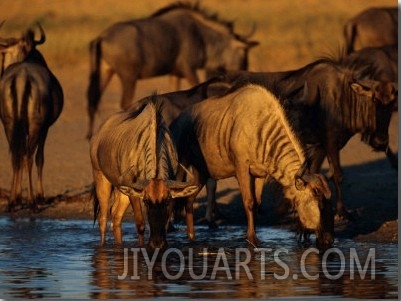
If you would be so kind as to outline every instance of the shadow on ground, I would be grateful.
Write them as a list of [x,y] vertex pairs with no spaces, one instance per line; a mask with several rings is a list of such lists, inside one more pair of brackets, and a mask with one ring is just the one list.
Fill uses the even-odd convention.
[[[343,188],[344,204],[355,219],[348,222],[336,222],[336,237],[369,239],[369,234],[373,240],[384,240],[397,242],[398,236],[398,172],[390,167],[389,162],[384,159],[357,165],[348,166],[343,168],[344,175]],[[25,206],[21,206],[17,212],[11,213],[6,212],[9,190],[0,189],[0,211],[2,215],[11,215],[21,217],[32,215],[45,218],[72,219],[93,219],[93,207],[91,199],[91,185],[87,185],[78,191],[67,191],[56,196],[47,197],[40,207],[39,213],[33,213]],[[274,182],[268,182],[265,186],[261,205],[256,220],[256,227],[263,226],[288,227],[294,229],[295,215],[285,203],[280,201],[282,195],[280,186]],[[246,225],[246,219],[238,186],[230,185],[219,188],[218,184],[217,200],[219,213],[216,223],[230,225]],[[197,224],[205,223],[206,197],[202,196],[197,199],[195,213],[195,220]],[[128,213],[128,220],[132,222],[132,213]],[[332,198],[334,207],[335,193]],[[334,190],[332,184],[330,184],[333,192]]]

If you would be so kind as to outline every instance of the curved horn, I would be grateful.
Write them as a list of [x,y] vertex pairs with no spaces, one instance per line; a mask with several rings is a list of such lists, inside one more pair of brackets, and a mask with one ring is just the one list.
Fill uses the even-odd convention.
[[167,186],[171,189],[175,189],[184,188],[190,185],[189,184],[188,182],[183,182],[171,180],[167,180],[166,182]]
[[1,21],[0,25],[0,29],[2,27],[6,20],[2,20],[4,21]]
[[300,169],[297,172],[295,176],[296,178],[299,177],[297,178],[302,178],[307,170],[308,168],[308,164],[307,160],[305,160],[302,165]]
[[35,45],[39,45],[45,43],[46,39],[46,36],[43,28],[40,24],[40,23],[35,24],[38,26],[40,32],[40,36],[41,35],[39,40],[38,41],[34,41]]
[[308,164],[307,160],[305,160],[300,168],[295,175],[295,185],[298,190],[304,190],[305,188],[305,182],[308,182],[307,178],[305,178],[305,174],[308,169]]
[[249,39],[252,35],[253,36],[256,30],[256,26],[257,28],[255,21],[254,23],[253,21],[252,26],[249,32],[250,33],[248,33],[245,35],[241,35],[240,38],[245,41]]
[[190,183],[193,182],[194,178],[193,174],[183,165],[180,162],[179,164],[181,167],[187,174],[188,175],[187,180],[186,182]]
[[305,182],[310,184],[315,188],[322,192],[326,199],[330,199],[331,197],[331,190],[330,190],[327,182],[325,177],[323,175],[319,174],[308,174],[308,173],[303,175],[300,179]]
[[148,184],[149,180],[143,180],[135,182],[128,186],[131,188],[132,188],[137,191],[142,191],[147,184]]

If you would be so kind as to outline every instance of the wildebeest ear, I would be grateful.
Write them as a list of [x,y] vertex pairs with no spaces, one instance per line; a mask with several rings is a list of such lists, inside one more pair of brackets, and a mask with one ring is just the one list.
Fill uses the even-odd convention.
[[124,194],[130,197],[136,197],[140,198],[144,196],[143,195],[142,190],[137,190],[132,187],[126,186],[118,186],[119,190]]
[[305,190],[306,186],[306,182],[300,177],[296,176],[295,181],[295,185],[297,190],[301,190],[299,191]]
[[371,87],[367,85],[363,84],[362,84],[359,82],[355,82],[351,84],[351,87],[354,92],[360,95],[368,96],[369,97],[373,97],[373,91]]
[[173,198],[186,197],[192,195],[198,191],[198,186],[191,185],[193,186],[187,186],[183,188],[170,188],[171,197]]

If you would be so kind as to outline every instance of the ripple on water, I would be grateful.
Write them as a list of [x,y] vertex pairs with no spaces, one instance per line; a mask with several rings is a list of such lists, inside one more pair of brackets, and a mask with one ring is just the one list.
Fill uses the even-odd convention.
[[[155,297],[252,298],[318,296],[334,296],[352,298],[398,298],[398,245],[361,243],[350,240],[336,240],[333,248],[326,252],[298,246],[294,234],[286,230],[268,227],[257,227],[257,233],[262,243],[255,251],[244,241],[246,228],[239,226],[226,226],[213,230],[201,226],[196,228],[196,242],[187,242],[185,227],[179,226],[177,231],[168,235],[170,249],[160,255],[151,267],[147,264],[145,254],[151,260],[152,254],[143,253],[137,248],[137,236],[132,222],[124,224],[123,232],[126,241],[122,247],[113,247],[112,233],[108,232],[106,247],[98,248],[99,235],[97,227],[90,221],[75,221],[0,217],[0,296],[4,298],[142,298]],[[352,274],[351,258],[354,265],[354,280]]]

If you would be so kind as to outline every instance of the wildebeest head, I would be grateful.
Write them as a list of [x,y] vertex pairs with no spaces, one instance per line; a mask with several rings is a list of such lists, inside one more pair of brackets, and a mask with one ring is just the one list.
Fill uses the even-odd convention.
[[302,199],[297,199],[296,207],[302,227],[305,229],[314,231],[316,236],[316,244],[319,246],[329,246],[333,243],[334,237],[334,216],[330,200],[331,196],[331,192],[324,176],[320,174],[310,174],[306,169],[305,163],[304,165],[297,174],[295,178],[295,186],[298,191],[302,191]]
[[389,138],[388,130],[392,113],[395,110],[397,110],[398,84],[389,82],[381,82],[369,80],[360,80],[351,84],[351,87],[357,94],[366,96],[366,101],[373,102],[372,106],[375,112],[374,116],[370,116],[370,118],[375,118],[372,121],[372,126],[366,132],[362,133],[362,140],[368,143],[377,151],[384,151],[388,148]]
[[206,68],[210,69],[214,69],[219,71],[224,72],[228,70],[248,70],[248,54],[250,49],[260,44],[256,41],[248,41],[244,39],[240,38],[236,35],[230,39],[222,49],[216,50],[221,54],[214,56],[210,56],[211,58],[207,63]]
[[41,25],[38,23],[37,25],[40,32],[40,36],[39,40],[35,40],[34,35],[35,37],[34,29],[30,28],[19,38],[0,38],[0,52],[3,56],[2,61],[2,72],[11,64],[24,61],[28,55],[34,51],[36,46],[44,43],[46,39],[45,33]]
[[138,181],[129,186],[120,186],[120,191],[129,196],[140,199],[146,207],[144,211],[146,212],[150,230],[150,234],[148,246],[153,250],[157,248],[165,248],[167,245],[166,235],[169,218],[170,217],[174,206],[173,199],[191,195],[197,191],[199,187],[191,185],[188,183],[169,180],[163,180],[154,178],[154,179],[142,181]]

